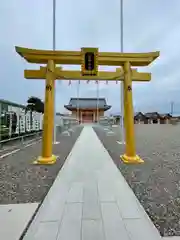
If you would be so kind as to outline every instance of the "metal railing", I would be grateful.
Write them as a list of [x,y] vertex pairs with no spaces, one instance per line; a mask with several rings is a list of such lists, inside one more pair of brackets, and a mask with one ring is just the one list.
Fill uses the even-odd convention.
[[76,118],[69,116],[60,116],[57,118],[57,122],[55,128],[56,126],[56,131],[58,135],[59,132],[59,134],[63,132],[64,131],[66,131],[74,126],[75,126],[79,125],[78,120]]
[[67,131],[67,130],[72,128],[73,127],[77,126],[80,124],[77,122],[69,122],[65,123],[61,125],[56,125],[56,127],[57,133],[61,134],[62,133],[65,131]]
[[108,126],[112,127],[115,123],[115,120],[112,118],[103,118],[98,121],[99,124],[104,126]]
[[[27,141],[25,140],[32,138],[32,140],[35,140],[41,137],[42,135],[42,131],[37,131],[39,132],[35,132],[27,134],[20,135],[12,137],[7,138],[2,140],[0,140],[0,148],[1,148],[6,145],[11,145],[15,143],[19,144],[23,144]],[[57,130],[57,134],[59,134],[63,133],[63,132],[68,130],[75,126],[77,126],[79,125],[78,121],[69,121],[65,120],[67,121],[63,121],[63,123],[55,126]]]
[[29,133],[31,134],[20,135],[15,137],[5,139],[0,141],[0,148],[1,148],[5,145],[12,144],[14,141],[14,143],[19,141],[19,143],[24,144],[25,140],[31,138],[35,140],[36,139],[41,137],[42,133],[42,131],[38,131],[40,132]]

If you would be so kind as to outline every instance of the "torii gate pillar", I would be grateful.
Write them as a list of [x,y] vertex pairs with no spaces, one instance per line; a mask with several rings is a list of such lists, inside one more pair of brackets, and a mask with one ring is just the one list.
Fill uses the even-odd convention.
[[42,156],[41,156],[33,163],[44,164],[52,164],[56,162],[56,158],[58,158],[54,155],[52,155],[52,146],[53,136],[54,120],[54,89],[55,73],[54,75],[55,68],[55,64],[53,60],[49,60],[47,64],[46,78],[45,91],[45,97],[44,112],[43,127]]
[[131,66],[129,62],[125,62],[123,66],[124,72],[124,85],[123,83],[124,89],[124,116],[125,132],[126,142],[125,149],[125,154],[121,156],[123,162],[128,163],[143,163],[144,161],[137,155],[136,154],[135,139],[134,141],[135,136],[134,129],[134,114],[133,107],[132,88],[132,81],[131,70]]

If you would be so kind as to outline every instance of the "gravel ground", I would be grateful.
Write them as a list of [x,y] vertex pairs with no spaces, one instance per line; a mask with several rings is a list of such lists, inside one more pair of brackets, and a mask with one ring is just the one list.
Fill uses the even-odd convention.
[[127,165],[122,162],[119,157],[124,151],[123,145],[119,145],[116,141],[120,141],[120,128],[114,128],[115,136],[107,136],[107,131],[100,127],[95,127],[94,129],[105,147],[107,149],[113,160],[123,175],[141,203],[162,236],[180,236],[180,125],[175,126],[169,125],[135,125],[137,148],[137,152],[145,162],[144,164],[136,165]]
[[71,136],[58,135],[56,140],[60,141],[60,144],[54,146],[53,153],[59,157],[56,164],[48,166],[38,165],[33,165],[32,162],[40,155],[41,149],[41,142],[34,145],[28,147],[12,155],[0,160],[0,204],[24,203],[31,202],[41,202],[45,196],[51,186],[72,148],[74,144],[81,133],[82,127],[74,127],[74,132],[71,133]]

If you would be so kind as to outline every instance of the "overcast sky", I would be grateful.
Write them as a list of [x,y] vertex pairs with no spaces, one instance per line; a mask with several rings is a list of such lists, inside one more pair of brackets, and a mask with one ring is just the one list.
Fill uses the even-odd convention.
[[[174,112],[180,112],[180,17],[179,13],[180,5],[180,0],[175,0],[171,1],[165,0],[124,0],[124,52],[149,52],[157,50],[161,52],[161,56],[150,66],[146,68],[140,68],[139,71],[147,71],[152,72],[152,81],[148,83],[139,83],[133,84],[133,94],[135,109],[137,111],[158,111],[165,112],[170,111],[170,102],[174,101]],[[32,95],[44,98],[44,80],[27,80],[23,78],[23,72],[25,68],[36,68],[40,66],[28,64],[15,53],[14,45],[39,49],[52,49],[52,4],[53,0],[7,0],[0,3],[0,27],[1,31],[0,44],[1,67],[0,88],[0,98],[23,104],[25,104],[28,97]],[[120,0],[57,0],[56,19],[56,48],[66,50],[80,50],[81,47],[99,47],[100,51],[120,51]],[[56,107],[58,111],[64,112],[64,104],[68,104],[70,97],[77,97],[77,82],[74,82],[69,86],[67,81],[57,81],[56,86]],[[106,97],[108,104],[112,105],[111,112],[119,112],[120,106],[120,85],[115,83],[100,83],[100,97]],[[97,85],[94,83],[87,84],[83,82],[80,86],[80,97],[97,97]],[[78,69],[78,66],[64,66],[68,69]]]

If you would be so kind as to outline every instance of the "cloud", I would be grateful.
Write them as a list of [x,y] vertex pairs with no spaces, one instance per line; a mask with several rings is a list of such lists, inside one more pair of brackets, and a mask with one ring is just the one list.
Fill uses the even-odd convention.
[[[129,52],[145,52],[160,51],[161,55],[151,66],[143,68],[139,68],[139,71],[148,71],[152,72],[152,81],[149,83],[133,83],[134,106],[139,110],[159,109],[163,111],[169,111],[169,101],[175,101],[177,111],[180,111],[179,90],[179,60],[180,50],[179,43],[180,37],[179,14],[180,1],[176,0],[172,1],[156,0],[147,1],[141,0],[132,1],[128,0],[124,1],[124,51]],[[29,96],[34,95],[44,98],[44,80],[25,80],[23,76],[23,72],[25,68],[38,68],[38,66],[28,64],[15,53],[14,46],[17,45],[31,48],[44,49],[52,49],[52,1],[46,0],[33,0],[29,1],[19,0],[17,5],[17,0],[7,0],[1,2],[0,12],[1,20],[0,24],[1,32],[0,44],[1,58],[1,79],[0,98],[2,98],[24,104]],[[99,47],[100,51],[120,51],[120,0],[93,0],[89,1],[75,0],[57,1],[56,8],[56,49],[77,50],[84,46]],[[69,102],[70,97],[77,96],[77,82],[73,82],[69,87],[67,81],[56,82],[56,107],[58,111],[64,111],[64,105]],[[100,96],[106,97],[108,103],[112,105],[112,111],[119,111],[120,107],[120,85],[115,83],[109,83],[107,86],[105,82],[100,84],[99,91]],[[85,82],[80,85],[80,96],[92,97],[97,96],[97,85],[94,83],[86,84]],[[79,69],[79,66],[63,66],[67,69]],[[101,70],[114,70],[114,67],[100,67]]]

